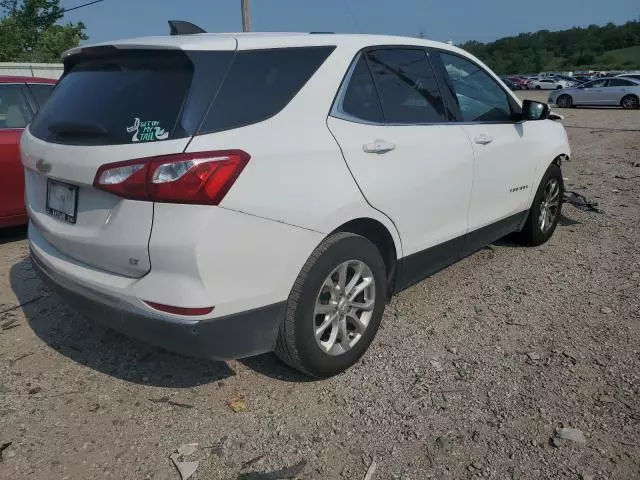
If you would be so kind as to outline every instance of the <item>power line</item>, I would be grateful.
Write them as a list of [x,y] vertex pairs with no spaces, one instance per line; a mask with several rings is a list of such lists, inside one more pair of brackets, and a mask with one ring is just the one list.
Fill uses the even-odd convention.
[[85,7],[102,2],[105,0],[95,0],[73,7],[65,9],[63,9],[63,13],[64,13],[75,10]]
[[359,33],[363,33],[360,27],[348,0],[344,0],[345,5]]
[[[63,14],[70,11],[76,10],[82,8],[99,3],[103,2],[105,0],[95,0],[73,7],[65,9],[61,9]],[[7,21],[8,19],[4,18],[6,19],[0,19],[5,21],[4,25],[0,25],[0,27],[4,27],[9,26],[16,25],[15,21]]]

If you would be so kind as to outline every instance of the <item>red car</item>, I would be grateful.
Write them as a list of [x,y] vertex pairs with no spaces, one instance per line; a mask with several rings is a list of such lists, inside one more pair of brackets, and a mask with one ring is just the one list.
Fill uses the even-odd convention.
[[514,76],[507,77],[518,86],[518,88],[523,90],[528,88],[527,85],[527,80],[520,77]]
[[0,76],[0,228],[4,227],[22,225],[27,224],[27,218],[24,202],[24,176],[19,154],[19,141],[24,128],[31,120],[55,86],[56,80],[30,77],[6,76]]

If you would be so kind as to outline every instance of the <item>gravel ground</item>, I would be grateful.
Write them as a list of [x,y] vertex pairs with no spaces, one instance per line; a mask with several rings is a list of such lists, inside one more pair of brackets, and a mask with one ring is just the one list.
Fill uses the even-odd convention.
[[[347,373],[325,381],[309,381],[281,365],[272,355],[225,363],[201,361],[171,354],[86,322],[45,290],[30,268],[24,231],[4,231],[0,239],[0,449],[4,444],[1,479],[179,479],[179,475],[169,456],[181,445],[197,441],[198,449],[183,460],[200,462],[194,479],[362,479],[374,460],[373,479],[640,479],[640,112],[611,109],[563,110],[574,154],[564,167],[568,187],[598,201],[604,213],[590,213],[566,205],[560,226],[549,243],[539,248],[521,248],[503,240],[397,296],[388,306],[381,330],[365,358]],[[585,443],[553,437],[558,426],[581,430]],[[545,100],[545,93],[527,92],[525,96]]]

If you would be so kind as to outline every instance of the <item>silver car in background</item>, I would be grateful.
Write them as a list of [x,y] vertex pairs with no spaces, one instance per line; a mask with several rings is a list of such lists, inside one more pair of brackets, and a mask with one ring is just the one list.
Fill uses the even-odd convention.
[[591,81],[576,87],[553,91],[549,95],[548,102],[562,108],[568,108],[574,106],[620,106],[626,109],[638,109],[640,105],[640,81],[633,78],[611,77],[613,78],[603,78]]

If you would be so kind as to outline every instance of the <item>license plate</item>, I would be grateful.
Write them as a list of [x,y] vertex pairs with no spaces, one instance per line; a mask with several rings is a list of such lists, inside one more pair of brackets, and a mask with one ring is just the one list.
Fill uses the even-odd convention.
[[47,189],[46,212],[51,216],[61,221],[72,224],[76,224],[77,216],[78,188],[79,187],[49,179],[47,181]]

